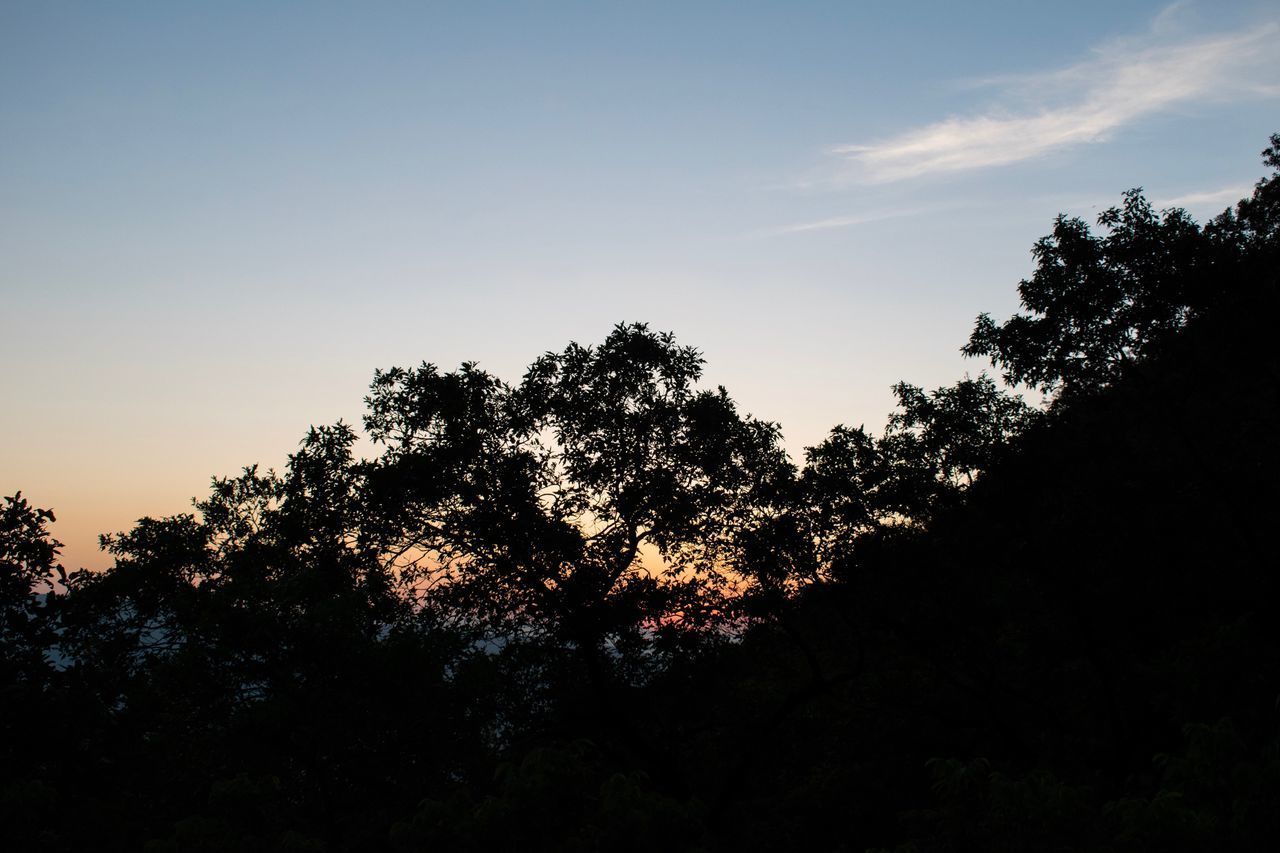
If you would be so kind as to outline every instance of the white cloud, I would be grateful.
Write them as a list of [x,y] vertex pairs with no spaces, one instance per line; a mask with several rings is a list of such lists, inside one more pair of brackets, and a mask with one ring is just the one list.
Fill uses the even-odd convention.
[[1215,190],[1189,193],[1173,197],[1153,200],[1152,205],[1158,208],[1184,208],[1194,212],[1207,209],[1218,211],[1232,205],[1241,199],[1252,195],[1253,186],[1249,184],[1234,184]]
[[1106,141],[1114,132],[1146,116],[1184,104],[1245,97],[1275,97],[1280,90],[1280,26],[1271,21],[1240,32],[1177,39],[1175,21],[1180,3],[1162,12],[1144,37],[1114,41],[1095,50],[1087,61],[1054,72],[994,79],[986,82],[1001,89],[1002,106],[971,116],[954,116],[877,143],[842,145],[830,149],[841,161],[839,180],[867,183],[882,183],[933,174],[1012,164],[1069,146]]
[[770,236],[811,231],[850,227],[877,222],[885,220],[916,215],[926,211],[919,209],[891,211],[867,214],[842,216],[778,227],[764,232],[764,236]]

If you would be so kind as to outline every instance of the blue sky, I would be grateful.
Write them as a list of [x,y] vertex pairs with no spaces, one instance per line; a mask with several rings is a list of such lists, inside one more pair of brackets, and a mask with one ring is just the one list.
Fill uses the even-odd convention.
[[69,563],[102,565],[93,537],[145,515],[180,512],[215,474],[253,462],[279,465],[309,424],[360,419],[362,394],[375,367],[474,360],[512,381],[543,350],[602,339],[614,322],[645,320],[706,352],[708,381],[724,384],[747,411],[780,422],[796,454],[836,423],[882,425],[897,379],[935,387],[982,368],[958,355],[977,312],[1010,313],[1018,280],[1032,269],[1028,250],[1060,211],[1092,218],[1132,185],[1205,218],[1242,195],[1263,172],[1257,153],[1280,124],[1280,8],[1273,2],[1110,3],[853,3],[0,3],[0,353],[7,367],[0,379],[0,487],[56,509]]

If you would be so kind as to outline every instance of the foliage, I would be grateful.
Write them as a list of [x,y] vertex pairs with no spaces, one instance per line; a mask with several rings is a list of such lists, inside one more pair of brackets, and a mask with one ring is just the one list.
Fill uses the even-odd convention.
[[45,614],[48,594],[65,579],[65,573],[57,560],[61,544],[52,538],[47,525],[55,520],[52,511],[31,506],[19,493],[5,498],[0,514],[0,664],[5,682],[15,679],[23,680],[40,677],[46,665],[46,651],[52,643]]
[[358,431],[343,423],[311,429],[283,468],[215,479],[195,508],[101,539],[114,564],[106,572],[62,572],[51,513],[14,494],[0,513],[0,839],[5,850],[868,850],[912,851],[1261,849],[1279,833],[1280,747],[1275,727],[1280,651],[1271,539],[1280,466],[1280,361],[1271,342],[1280,301],[1280,135],[1263,156],[1275,173],[1203,229],[1180,210],[1156,212],[1137,190],[1100,218],[1101,233],[1065,217],[1035,246],[1036,272],[1019,288],[1024,310],[1000,325],[983,315],[965,351],[989,358],[1007,383],[1048,393],[1039,410],[984,374],[931,391],[899,382],[896,409],[880,434],[840,425],[793,466],[775,425],[740,413],[724,388],[700,388],[701,354],[641,324],[617,326],[599,346],[574,345],[539,357],[513,386],[469,363],[447,373],[430,364],[375,372],[363,425],[375,453],[357,459]]
[[400,564],[409,579],[431,593],[424,602],[500,635],[548,633],[588,651],[628,634],[672,624],[702,625],[716,610],[735,533],[768,511],[777,484],[792,476],[775,425],[740,415],[724,389],[696,390],[703,360],[696,351],[642,325],[618,326],[599,348],[574,345],[536,360],[518,387],[510,387],[469,363],[451,374],[426,364],[412,371],[397,368],[375,374],[366,422],[369,435],[386,449],[367,469],[368,495],[375,508],[382,549],[409,560]]
[[1123,205],[1103,211],[1097,222],[1106,232],[1098,236],[1079,218],[1059,216],[1051,233],[1032,248],[1037,267],[1032,277],[1019,283],[1018,291],[1024,311],[1000,324],[981,314],[964,352],[971,356],[987,356],[1010,384],[1024,384],[1065,398],[1110,384],[1188,322],[1239,296],[1239,288],[1274,286],[1276,253],[1280,228],[1280,135],[1275,135],[1263,161],[1277,172],[1257,184],[1252,195],[1202,229],[1180,208],[1156,212],[1138,188],[1125,194]]
[[1018,397],[1003,391],[985,374],[927,393],[917,386],[901,382],[893,387],[899,404],[878,439],[862,428],[836,427],[822,443],[806,450],[806,465],[800,477],[800,491],[821,565],[829,567],[846,557],[859,540],[885,527],[926,525],[934,514],[958,502],[977,477],[996,463],[1010,442],[1033,423],[1039,414]]

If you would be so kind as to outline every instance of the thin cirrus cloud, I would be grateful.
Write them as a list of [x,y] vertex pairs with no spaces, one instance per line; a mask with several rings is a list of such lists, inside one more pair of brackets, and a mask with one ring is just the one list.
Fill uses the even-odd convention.
[[1115,41],[1095,50],[1089,60],[1053,72],[1002,78],[987,82],[1000,88],[1003,105],[980,114],[948,118],[873,144],[838,145],[829,152],[840,160],[836,183],[884,183],[930,175],[1012,164],[1075,145],[1101,142],[1133,122],[1179,105],[1245,97],[1276,97],[1280,90],[1280,25],[1272,21],[1239,31],[1195,38],[1171,39],[1166,15],[1161,15],[1145,37]]
[[1188,193],[1172,197],[1155,200],[1152,204],[1159,208],[1185,208],[1191,210],[1199,210],[1231,206],[1240,199],[1250,196],[1253,190],[1252,184],[1234,184],[1217,190]]
[[840,216],[792,224],[770,229],[759,234],[761,236],[770,236],[850,227],[878,222],[885,220],[918,215],[927,211],[921,208],[894,210],[855,215]]

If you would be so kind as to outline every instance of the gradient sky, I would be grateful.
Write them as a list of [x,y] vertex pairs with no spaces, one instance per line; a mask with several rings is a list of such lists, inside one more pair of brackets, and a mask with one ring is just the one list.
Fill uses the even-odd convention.
[[1029,249],[1060,211],[1091,217],[1138,184],[1160,205],[1185,205],[1201,219],[1224,208],[1264,173],[1257,154],[1280,123],[1280,7],[1274,2],[870,3],[199,3],[33,2],[0,2],[0,490],[55,508],[67,565],[105,566],[95,535],[130,527],[137,517],[185,512],[210,478],[254,462],[279,466],[310,424],[358,419],[374,367],[473,360],[513,382],[541,351],[601,340],[617,321],[646,321],[705,351],[708,381],[725,385],[746,411],[780,423],[796,455],[838,422],[881,427],[899,379],[936,388],[983,367],[958,355],[978,312],[1006,315],[1016,307],[1015,284],[1032,270]]

